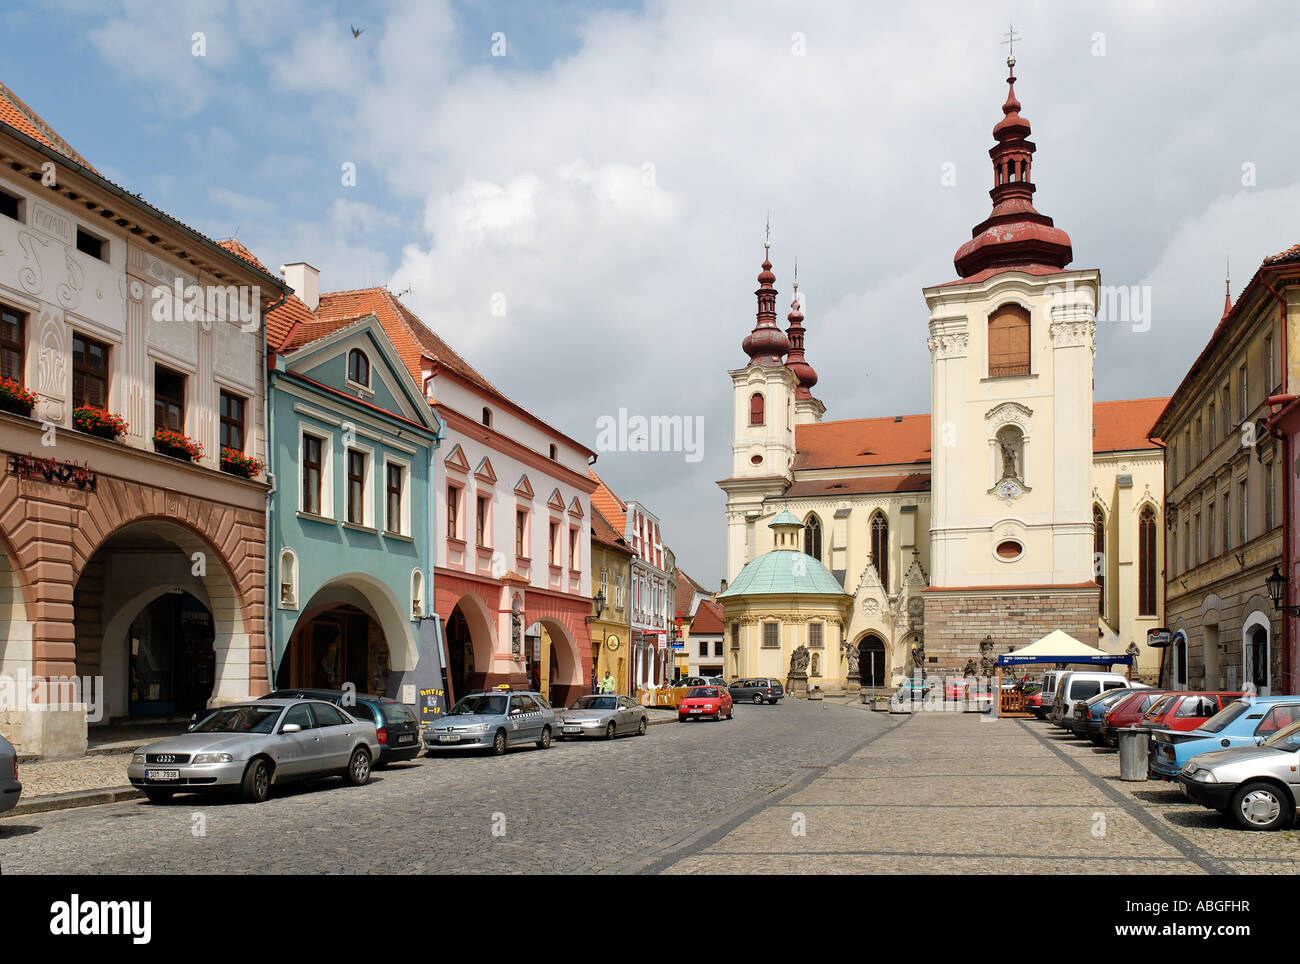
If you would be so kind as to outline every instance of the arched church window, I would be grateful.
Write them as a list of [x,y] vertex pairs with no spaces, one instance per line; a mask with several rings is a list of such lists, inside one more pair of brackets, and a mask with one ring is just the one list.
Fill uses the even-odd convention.
[[1023,308],[1013,303],[999,307],[990,317],[988,324],[988,377],[1020,376],[1030,374],[1030,314]]
[[1105,575],[1106,571],[1105,536],[1105,519],[1101,507],[1094,504],[1093,513],[1094,541],[1093,564],[1094,578],[1100,588],[1099,595],[1099,615],[1105,618],[1106,610]]
[[1154,508],[1149,504],[1142,509],[1139,519],[1139,615],[1156,615],[1157,568],[1156,543],[1156,520]]
[[760,393],[755,393],[751,395],[750,404],[750,420],[749,424],[752,426],[761,426],[765,424],[765,401],[764,396]]
[[872,517],[869,524],[871,547],[871,561],[886,592],[889,590],[888,543],[888,521],[884,514],[878,511]]
[[814,514],[810,514],[805,521],[804,530],[804,553],[820,561],[822,560],[822,528],[819,518]]
[[999,482],[1010,478],[1024,482],[1024,437],[1020,427],[1008,424],[998,431],[996,438],[1000,463]]

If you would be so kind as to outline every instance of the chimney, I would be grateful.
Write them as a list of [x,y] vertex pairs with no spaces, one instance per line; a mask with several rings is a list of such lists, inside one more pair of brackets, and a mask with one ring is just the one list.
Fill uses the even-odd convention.
[[303,301],[312,312],[317,311],[319,304],[319,270],[304,261],[280,266],[280,273],[299,299]]
[[720,582],[719,594],[725,592],[728,586],[728,580],[723,577]]

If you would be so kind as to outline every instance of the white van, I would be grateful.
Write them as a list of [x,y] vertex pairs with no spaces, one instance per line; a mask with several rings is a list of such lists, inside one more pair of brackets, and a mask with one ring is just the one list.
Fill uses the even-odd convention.
[[1130,686],[1128,679],[1122,674],[1107,672],[1070,671],[1063,674],[1058,678],[1055,697],[1048,718],[1054,723],[1063,727],[1072,716],[1075,703],[1085,700],[1101,692]]

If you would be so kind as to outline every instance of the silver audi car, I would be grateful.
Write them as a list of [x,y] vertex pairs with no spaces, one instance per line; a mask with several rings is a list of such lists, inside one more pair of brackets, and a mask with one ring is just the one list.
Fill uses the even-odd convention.
[[1296,721],[1255,745],[1208,752],[1191,757],[1177,777],[1184,794],[1196,803],[1232,816],[1241,827],[1250,830],[1272,830],[1289,825],[1295,817],[1300,790],[1300,721]]
[[645,735],[648,724],[648,715],[644,708],[627,696],[614,694],[593,694],[580,697],[571,707],[556,711],[556,738],[591,736],[612,739],[621,734]]
[[268,699],[222,707],[212,711],[183,734],[145,746],[134,754],[127,771],[131,784],[143,790],[150,802],[165,802],[178,792],[236,790],[247,803],[265,801],[273,784],[341,774],[350,785],[364,785],[370,778],[372,762],[381,750],[374,723],[358,721],[342,709],[325,701],[300,699]]

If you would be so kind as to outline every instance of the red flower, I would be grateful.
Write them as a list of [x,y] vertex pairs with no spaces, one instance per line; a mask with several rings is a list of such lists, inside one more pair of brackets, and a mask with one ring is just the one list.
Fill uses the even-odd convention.
[[263,461],[233,449],[222,447],[220,454],[220,466],[225,470],[251,478],[261,474],[265,466]]
[[111,430],[114,435],[119,437],[125,433],[129,427],[127,422],[119,416],[103,409],[91,406],[76,408],[73,413],[73,420],[74,426],[83,431],[91,432],[106,429]]
[[196,460],[202,457],[203,451],[201,444],[197,441],[175,431],[160,428],[155,431],[153,438],[156,444],[185,453],[192,460]]

